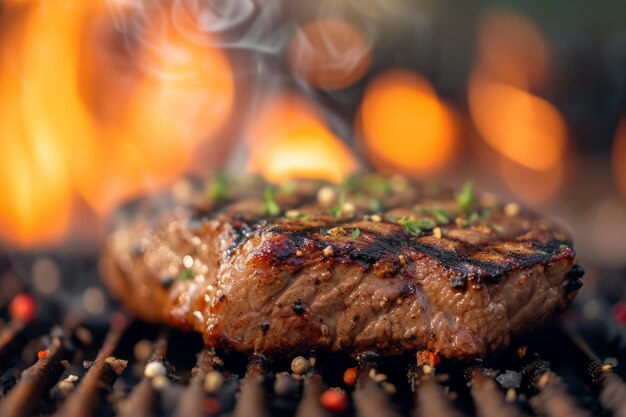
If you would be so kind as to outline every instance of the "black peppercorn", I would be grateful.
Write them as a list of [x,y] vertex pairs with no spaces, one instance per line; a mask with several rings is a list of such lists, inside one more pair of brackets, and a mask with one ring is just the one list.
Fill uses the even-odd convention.
[[300,299],[299,299],[294,303],[293,307],[293,311],[297,314],[303,314],[305,311],[305,307]]

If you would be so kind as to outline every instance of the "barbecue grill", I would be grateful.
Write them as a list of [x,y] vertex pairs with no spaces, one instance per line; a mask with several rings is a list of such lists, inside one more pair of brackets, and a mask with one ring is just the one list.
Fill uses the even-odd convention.
[[[50,322],[42,313],[27,323],[5,315],[0,340],[0,415],[4,417],[44,415],[65,416],[315,416],[510,416],[533,415],[564,416],[626,416],[626,386],[618,360],[622,355],[623,331],[613,316],[591,311],[608,305],[604,297],[589,296],[579,302],[568,315],[541,327],[523,339],[516,340],[508,351],[488,360],[457,363],[435,360],[427,355],[383,356],[372,353],[355,358],[339,353],[307,352],[304,370],[292,371],[292,357],[267,358],[204,348],[200,336],[133,320],[120,311],[112,311],[109,321],[81,321],[70,313],[57,321]],[[344,370],[356,368],[356,380],[348,381],[344,376]],[[599,350],[602,356],[598,357],[591,346]]]
[[[567,10],[512,1],[503,9],[489,2],[354,0],[323,2],[270,0],[214,1],[0,1],[0,112],[0,150],[0,381],[0,417],[73,416],[395,417],[400,416],[626,416],[626,311],[625,296],[626,103],[623,13],[619,5],[575,5]],[[185,200],[199,183],[180,176],[187,172],[204,177],[224,169],[238,174],[248,168],[277,184],[299,177],[342,181],[360,166],[412,178],[458,183],[468,177],[503,198],[522,201],[571,225],[581,263],[588,269],[584,288],[568,312],[512,343],[507,351],[481,361],[451,362],[422,351],[403,356],[361,355],[317,351],[268,357],[205,348],[200,336],[136,320],[109,299],[96,277],[98,248],[114,207],[129,199],[170,187],[176,200]],[[28,294],[18,315],[9,307],[18,293]],[[219,196],[226,186],[218,181],[202,193]]]

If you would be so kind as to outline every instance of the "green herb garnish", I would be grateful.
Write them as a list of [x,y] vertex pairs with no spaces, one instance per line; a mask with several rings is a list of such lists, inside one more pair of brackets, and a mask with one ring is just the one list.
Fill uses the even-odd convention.
[[489,219],[492,215],[492,211],[488,209],[483,209],[481,212],[481,217]]
[[501,225],[495,224],[491,226],[494,231],[499,234],[500,234],[504,233],[504,229]]
[[369,207],[371,211],[375,212],[379,212],[383,210],[383,206],[381,202],[377,199],[371,199],[369,203]]
[[275,216],[280,215],[281,209],[277,202],[275,198],[275,188],[272,186],[267,186],[265,190],[263,195],[263,199],[264,213],[270,216]]
[[433,214],[436,220],[439,224],[444,224],[444,225],[449,223],[449,218],[447,213],[444,209],[440,208],[436,208],[433,212]]
[[192,269],[188,268],[187,268],[181,272],[178,278],[181,282],[187,281],[193,277],[193,273]]
[[457,194],[456,197],[457,204],[461,212],[467,213],[471,208],[474,202],[473,182],[470,180],[468,180]]
[[345,203],[346,203],[346,191],[342,190],[339,195],[338,205],[331,208],[330,212],[333,217],[341,217]]
[[391,215],[387,214],[386,216],[385,214],[386,219],[387,219],[392,222],[394,222],[398,221],[399,218],[397,216],[393,215]]
[[368,191],[388,194],[391,193],[392,189],[390,178],[383,175],[372,174],[374,175],[369,175],[362,178],[362,186]]
[[474,211],[470,213],[468,217],[468,223],[473,223],[479,219],[479,216],[477,212]]
[[209,184],[208,191],[211,200],[215,202],[227,200],[228,196],[229,179],[226,175],[222,173],[218,173]]
[[291,181],[290,182],[286,182],[281,185],[279,189],[280,193],[286,195],[294,195],[297,190],[297,185],[295,182]]
[[359,228],[355,228],[352,233],[351,238],[352,236],[352,240],[356,240],[360,235],[361,233]]
[[417,222],[417,226],[421,229],[427,230],[431,230],[436,226],[435,222],[428,218],[420,218]]
[[414,235],[420,235],[422,231],[419,227],[417,222],[413,217],[409,218],[405,216],[403,216],[398,222],[402,227],[405,232],[410,233]]

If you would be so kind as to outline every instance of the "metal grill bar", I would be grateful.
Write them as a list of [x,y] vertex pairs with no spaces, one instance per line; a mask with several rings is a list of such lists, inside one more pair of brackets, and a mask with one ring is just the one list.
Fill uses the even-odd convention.
[[120,373],[125,369],[127,362],[119,360],[111,356],[121,337],[126,327],[126,319],[122,322],[118,322],[112,321],[112,326],[108,334],[104,340],[102,347],[98,355],[74,393],[66,400],[56,413],[56,417],[80,417],[94,414],[101,401],[99,393],[102,385],[111,387]]
[[[118,417],[152,417],[155,413],[157,391],[154,388],[151,380],[144,374],[144,376],[137,386],[133,389],[128,398],[121,403],[119,408]],[[167,340],[164,338],[159,338],[154,345],[153,352],[146,366],[152,363],[161,363],[164,367],[165,358],[167,350]]]
[[313,372],[305,378],[304,385],[303,396],[297,410],[296,417],[330,417],[331,414],[320,404],[320,399],[323,389],[323,382],[321,376]]
[[538,414],[544,414],[553,417],[589,417],[590,414],[579,408],[575,402],[567,392],[565,386],[557,375],[550,370],[548,362],[541,360],[536,360],[527,365],[523,371],[529,376],[530,386],[535,390],[536,394],[530,401],[530,404]]
[[23,417],[28,417],[32,415],[37,405],[38,401],[55,383],[59,378],[65,369],[61,361],[63,358],[63,341],[58,338],[54,338],[48,350],[47,355],[22,373],[22,376],[18,384],[12,389],[4,400],[0,404],[0,416]]
[[[98,414],[100,406],[114,407],[119,416],[147,417],[170,415],[177,417],[200,417],[206,415],[231,415],[235,417],[266,417],[272,415],[307,417],[329,417],[336,414],[329,403],[321,400],[327,386],[352,391],[336,376],[335,358],[331,356],[311,359],[308,373],[285,373],[281,359],[271,364],[263,356],[255,355],[250,359],[245,376],[239,381],[235,372],[244,356],[226,355],[227,367],[213,350],[203,350],[199,356],[189,384],[185,386],[171,379],[176,374],[166,358],[168,348],[167,335],[163,334],[153,343],[152,352],[146,364],[160,363],[159,375],[150,375],[147,370],[125,399],[120,390],[105,403],[102,393],[113,389],[114,383],[127,363],[112,356],[125,330],[125,325],[111,327],[101,344],[97,357],[78,385],[66,398],[57,395],[57,388],[51,391],[65,370],[64,359],[74,357],[75,361],[81,352],[73,349],[74,337],[53,337],[46,356],[24,371],[19,381],[0,403],[0,414],[4,417],[28,417],[38,414],[73,417]],[[410,372],[409,386],[398,385],[397,372],[388,375],[381,373],[390,362],[385,358],[370,353],[359,359],[357,385],[352,393],[353,407],[342,408],[341,415],[364,417],[400,417],[412,402],[408,393],[410,386],[415,389],[416,408],[412,412],[413,417],[461,417],[465,413],[482,417],[523,417],[524,397],[508,398],[494,378],[495,372],[476,365],[468,368],[446,362],[435,366],[422,364]],[[540,415],[585,417],[592,414],[579,406],[555,371],[533,349],[547,349],[546,356],[554,354],[538,341],[521,357],[514,355],[497,363],[496,369],[518,370],[522,376],[522,390],[534,412]],[[626,386],[609,365],[602,363],[581,338],[574,333],[564,331],[553,339],[558,341],[562,358],[555,358],[555,369],[574,369],[597,395],[586,400],[604,408],[619,417],[626,417]],[[8,326],[0,336],[0,347],[8,364],[18,355],[14,346],[21,346],[18,333],[31,330]],[[389,389],[390,377],[399,389],[396,395]],[[320,361],[322,372],[312,368]],[[463,383],[468,379],[470,383],[468,391]],[[135,379],[125,377],[127,384]],[[348,360],[344,366],[351,367]]]
[[361,361],[359,365],[359,382],[353,396],[357,414],[358,417],[400,417],[390,402],[389,397],[377,382],[373,378],[377,376],[378,367],[376,362],[367,359]]
[[23,344],[21,342],[25,326],[23,322],[11,321],[8,325],[3,328],[0,334],[0,375],[4,374],[9,368],[11,364],[11,359],[20,349]]
[[204,380],[208,372],[212,370],[214,362],[215,352],[211,350],[204,350],[200,355],[198,360],[196,373],[179,399],[177,407],[173,414],[176,417],[203,417],[202,403],[204,394],[203,385]]
[[480,369],[476,369],[472,372],[471,383],[471,392],[477,411],[479,417],[522,417],[525,415],[518,408],[511,404],[506,402],[503,394],[494,380],[485,374],[484,370]]
[[463,417],[463,414],[457,410],[447,397],[442,387],[437,382],[434,376],[430,375],[425,375],[419,383],[416,390],[417,406],[413,417]]
[[263,387],[264,377],[264,370],[265,358],[259,355],[254,355],[248,367],[248,370],[244,379],[241,384],[241,389],[237,404],[233,413],[233,417],[270,417],[267,407],[265,392]]

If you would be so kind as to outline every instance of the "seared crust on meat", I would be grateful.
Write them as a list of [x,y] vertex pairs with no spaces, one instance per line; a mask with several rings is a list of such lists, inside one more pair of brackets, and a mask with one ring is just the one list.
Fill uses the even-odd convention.
[[[581,284],[582,268],[575,266],[575,253],[568,235],[551,221],[519,209],[517,205],[504,206],[488,195],[477,196],[473,205],[460,208],[453,190],[372,176],[364,176],[345,186],[320,189],[320,183],[302,182],[276,190],[275,195],[263,195],[263,186],[231,185],[229,199],[216,202],[196,199],[194,203],[163,203],[145,202],[125,210],[105,245],[102,260],[102,273],[111,291],[137,316],[203,332],[207,345],[259,352],[302,351],[314,348],[360,351],[373,350],[393,354],[426,349],[447,357],[462,358],[480,357],[507,346],[511,337],[524,332],[570,303]],[[281,211],[277,216],[266,215],[269,197]]]

